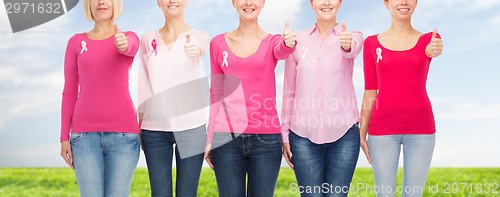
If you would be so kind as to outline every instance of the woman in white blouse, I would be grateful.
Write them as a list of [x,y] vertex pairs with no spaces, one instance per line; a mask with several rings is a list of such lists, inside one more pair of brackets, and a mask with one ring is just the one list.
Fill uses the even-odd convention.
[[196,196],[203,159],[203,154],[206,137],[206,121],[205,108],[206,104],[203,93],[208,87],[201,62],[201,58],[207,50],[210,41],[207,32],[192,29],[184,22],[184,10],[189,0],[170,1],[166,0],[158,0],[158,5],[164,13],[165,23],[161,29],[142,35],[140,56],[142,64],[139,71],[139,104],[138,108],[142,147],[145,154],[150,181],[152,196],[172,196],[172,161],[175,150],[176,168],[176,195],[185,197]]

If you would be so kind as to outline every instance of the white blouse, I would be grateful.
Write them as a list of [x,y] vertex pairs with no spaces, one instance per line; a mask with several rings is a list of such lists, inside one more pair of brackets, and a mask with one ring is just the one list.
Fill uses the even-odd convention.
[[[192,30],[180,34],[169,50],[158,31],[150,32],[143,35],[141,40],[139,77],[138,98],[139,104],[138,109],[138,113],[143,115],[143,119],[141,129],[160,131],[181,131],[198,127],[207,123],[206,112],[209,104],[208,99],[208,81],[203,67],[202,58],[203,54],[208,51],[210,40],[209,35],[205,32],[197,30]],[[189,34],[191,42],[196,42],[202,51],[201,56],[193,58],[186,56],[184,48],[187,33]]]

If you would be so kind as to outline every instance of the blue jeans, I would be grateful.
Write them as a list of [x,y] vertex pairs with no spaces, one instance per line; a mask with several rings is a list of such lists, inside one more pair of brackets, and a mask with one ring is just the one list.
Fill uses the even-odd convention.
[[[219,197],[273,197],[282,157],[282,150],[280,134],[243,134],[238,136],[233,139],[234,136],[229,133],[216,132],[213,139],[212,146],[217,148],[211,150],[211,160],[214,167],[218,187]],[[248,184],[246,184],[247,176],[248,174]]]
[[140,150],[139,135],[132,133],[110,132],[81,132],[72,134],[71,133],[70,140],[74,160],[73,162],[80,194],[83,197],[119,197],[128,196],[134,173],[139,157]]
[[360,147],[360,137],[358,123],[351,127],[345,135],[338,140],[334,142],[323,144],[315,144],[308,139],[299,136],[292,132],[289,134],[290,148],[293,155],[291,160],[294,165],[294,170],[298,185],[297,191],[300,192],[302,197],[327,197],[347,196],[359,155]]
[[[402,193],[402,197],[407,197],[422,196],[429,168],[431,163],[435,142],[435,134],[429,135],[400,135],[368,136],[368,145],[371,158],[374,177],[376,186],[374,190],[378,197],[395,196],[395,193]],[[401,146],[403,146],[404,178],[403,186],[396,188],[396,180]]]
[[169,197],[173,196],[172,179],[172,172],[173,146],[175,143],[176,175],[176,196],[183,197],[196,197],[198,188],[199,179],[203,161],[203,156],[206,139],[206,132],[205,125],[196,128],[183,131],[172,132],[143,130],[141,135],[143,150],[146,158],[151,188],[151,193],[153,197]]

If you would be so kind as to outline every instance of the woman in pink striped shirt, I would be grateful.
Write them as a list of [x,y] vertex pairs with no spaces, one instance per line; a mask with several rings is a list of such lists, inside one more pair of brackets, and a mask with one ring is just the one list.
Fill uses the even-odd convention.
[[[298,46],[296,51],[286,59],[282,112],[282,125],[281,127],[284,153],[287,163],[294,169],[298,184],[305,190],[299,190],[302,196],[347,196],[359,153],[359,116],[352,78],[354,61],[363,48],[363,35],[356,31],[347,31],[345,22],[337,23],[336,15],[342,3],[342,0],[311,0],[310,4],[317,17],[316,26],[297,33]],[[328,190],[312,190],[312,188],[323,186],[328,183]]]
[[211,103],[207,142],[205,157],[210,166],[214,169],[220,197],[269,197],[273,196],[282,156],[279,122],[276,110],[275,69],[278,60],[287,58],[295,49],[295,35],[286,23],[283,35],[272,35],[261,29],[258,23],[258,17],[261,10],[264,6],[264,0],[233,0],[232,2],[239,16],[239,26],[235,31],[221,34],[213,38],[210,45],[211,78]]
[[68,42],[64,62],[64,75],[65,79],[62,102],[61,123],[61,155],[70,167],[74,168],[81,197],[112,196],[128,196],[133,176],[139,157],[139,128],[134,106],[130,96],[128,87],[129,71],[139,47],[139,39],[134,32],[121,32],[115,23],[123,9],[121,0],[83,0],[84,14],[89,21],[94,21],[94,27],[90,32],[75,34]]

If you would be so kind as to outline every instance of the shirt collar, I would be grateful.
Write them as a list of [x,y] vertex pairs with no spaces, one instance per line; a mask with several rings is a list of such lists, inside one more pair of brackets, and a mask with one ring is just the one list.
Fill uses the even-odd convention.
[[[329,34],[334,33],[335,35],[339,35],[340,34],[342,29],[341,30],[342,26],[341,28],[341,23],[337,23],[337,25],[331,30],[330,30]],[[312,35],[314,32],[319,31],[318,26],[317,28],[316,24],[311,28],[310,28],[308,32],[309,32],[309,35]]]

